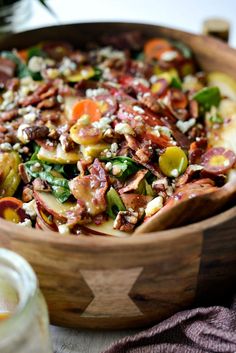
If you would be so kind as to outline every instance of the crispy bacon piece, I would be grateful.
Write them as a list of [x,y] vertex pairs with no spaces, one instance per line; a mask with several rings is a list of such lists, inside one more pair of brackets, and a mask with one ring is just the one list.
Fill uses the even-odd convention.
[[148,202],[150,202],[153,198],[152,196],[136,194],[137,193],[125,193],[120,195],[124,204],[126,208],[127,209],[131,208],[132,209],[136,212],[139,212],[139,209],[142,208],[146,208]]
[[138,171],[126,182],[124,187],[119,190],[119,192],[120,194],[129,192],[133,191],[137,191],[139,184],[143,179],[147,173],[148,172],[146,169],[142,169]]
[[128,147],[132,150],[131,153],[134,157],[137,157],[135,159],[138,163],[143,164],[148,163],[152,156],[153,152],[152,147],[151,149],[148,147],[151,147],[149,143],[150,142],[145,141],[145,140],[141,143],[132,136],[130,135],[125,135],[125,138],[127,142]]
[[99,160],[96,158],[94,162],[89,169],[90,174],[82,177],[79,176],[73,179],[69,182],[69,186],[72,193],[75,198],[80,201],[84,203],[89,214],[94,216],[106,210],[106,202],[105,195],[108,187],[108,183],[106,171],[104,170],[103,166]]

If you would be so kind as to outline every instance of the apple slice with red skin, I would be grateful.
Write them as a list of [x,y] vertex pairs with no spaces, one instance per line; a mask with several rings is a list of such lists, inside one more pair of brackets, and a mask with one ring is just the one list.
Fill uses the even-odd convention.
[[36,223],[38,223],[39,227],[44,230],[58,231],[58,228],[54,220],[53,216],[46,211],[37,200],[36,202],[36,210],[37,216]]
[[114,220],[110,219],[106,221],[99,225],[97,225],[93,223],[82,226],[81,227],[82,232],[86,235],[92,235],[109,236],[122,237],[126,237],[130,236],[130,234],[125,232],[120,231],[113,228],[113,226]]
[[23,205],[22,201],[14,197],[5,197],[1,199],[0,200],[0,217],[8,221],[10,221],[16,223],[24,222],[25,219],[29,218],[25,211],[24,211],[22,207]]
[[67,220],[66,213],[76,207],[76,202],[73,203],[68,201],[63,203],[59,201],[50,193],[45,192],[41,191],[35,191],[34,194],[36,201],[37,205],[41,205],[36,207],[40,208],[40,206],[43,210],[47,211],[47,213],[56,219],[62,222],[66,222]]

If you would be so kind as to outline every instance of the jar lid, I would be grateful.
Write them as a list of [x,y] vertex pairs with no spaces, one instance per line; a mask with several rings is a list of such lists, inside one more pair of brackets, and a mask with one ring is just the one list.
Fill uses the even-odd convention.
[[206,19],[203,23],[203,34],[213,36],[224,41],[228,42],[229,38],[230,28],[230,24],[228,20],[221,18],[208,18],[210,19]]

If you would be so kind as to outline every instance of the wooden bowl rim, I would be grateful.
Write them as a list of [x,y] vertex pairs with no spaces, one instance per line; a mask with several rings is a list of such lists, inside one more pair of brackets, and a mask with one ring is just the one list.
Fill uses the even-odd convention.
[[[5,44],[12,39],[25,35],[33,35],[33,34],[43,30],[47,31],[49,30],[54,31],[59,28],[67,28],[76,26],[81,27],[87,27],[95,25],[102,26],[106,25],[107,26],[118,26],[122,29],[123,26],[138,26],[136,27],[142,26],[150,29],[154,27],[161,30],[166,30],[172,32],[177,32],[189,36],[193,38],[201,38],[218,45],[219,49],[231,51],[234,55],[236,53],[235,49],[225,42],[215,37],[209,36],[210,35],[192,33],[184,30],[173,27],[169,27],[156,24],[151,22],[147,23],[148,22],[144,22],[128,21],[130,22],[122,21],[93,21],[87,20],[89,21],[66,23],[62,24],[48,25],[41,27],[37,27],[35,28],[8,34],[0,39],[0,46],[2,46],[2,43]],[[161,34],[160,37],[166,37],[166,34]]]
[[[89,236],[83,235],[78,236],[70,235],[63,235],[57,232],[48,231],[31,228],[23,227],[0,218],[0,232],[4,232],[11,237],[11,233],[14,233],[14,238],[21,239],[30,242],[48,243],[52,246],[60,248],[61,243],[71,249],[85,248],[92,251],[99,251],[103,248],[113,248],[115,244],[124,247],[166,242],[195,232],[196,236],[208,228],[212,228],[233,218],[236,214],[236,206],[235,206],[217,215],[196,223],[181,227],[168,230],[153,232],[145,234],[121,238],[110,236],[105,236],[93,235]],[[69,23],[35,28],[11,34],[0,40],[0,45],[2,46],[12,39],[28,34],[32,35],[42,30],[55,30],[62,27],[67,28],[76,26],[81,27],[88,27],[95,24],[101,26],[105,25],[110,26],[114,25],[119,26],[143,26],[151,29],[153,27],[166,30],[173,32],[177,31],[182,34],[190,36],[193,38],[207,38],[207,41],[217,44],[220,48],[230,51],[235,55],[236,51],[228,45],[218,39],[204,35],[192,33],[185,31],[169,27],[157,25],[153,23],[132,22],[114,21],[115,22],[107,21],[87,21],[78,23]]]
[[196,236],[209,228],[213,228],[235,217],[236,213],[236,205],[228,210],[217,215],[196,223],[168,230],[146,233],[122,238],[111,236],[87,235],[82,235],[78,236],[72,235],[63,235],[58,232],[40,230],[32,228],[23,227],[0,218],[0,233],[4,232],[11,237],[11,233],[13,233],[15,238],[31,242],[49,243],[51,246],[60,247],[60,244],[74,248],[87,248],[94,252],[101,250],[101,248],[113,247],[115,245],[126,247],[140,245],[147,245],[151,243],[160,243],[173,240],[174,239],[184,237],[189,234],[196,234]]

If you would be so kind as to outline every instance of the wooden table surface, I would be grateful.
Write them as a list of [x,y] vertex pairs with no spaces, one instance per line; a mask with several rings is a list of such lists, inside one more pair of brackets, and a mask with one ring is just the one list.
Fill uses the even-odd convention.
[[81,330],[76,330],[59,327],[51,326],[51,330],[54,349],[54,353],[100,353],[112,343],[117,340],[128,335],[134,334],[139,331],[103,331]]

